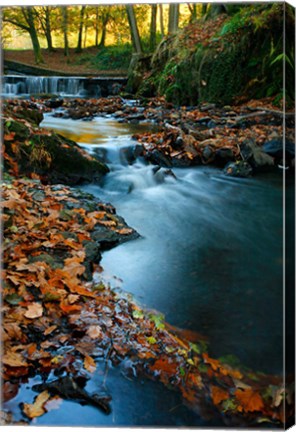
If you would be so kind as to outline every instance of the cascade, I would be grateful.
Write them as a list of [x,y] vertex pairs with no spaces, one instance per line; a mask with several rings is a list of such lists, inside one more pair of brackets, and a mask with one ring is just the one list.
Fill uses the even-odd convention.
[[114,93],[115,88],[119,89],[126,82],[126,78],[120,77],[98,77],[94,78],[80,77],[39,76],[7,75],[2,78],[1,94],[5,97],[15,97],[24,95],[53,94],[61,96],[84,97],[94,97],[107,96]]

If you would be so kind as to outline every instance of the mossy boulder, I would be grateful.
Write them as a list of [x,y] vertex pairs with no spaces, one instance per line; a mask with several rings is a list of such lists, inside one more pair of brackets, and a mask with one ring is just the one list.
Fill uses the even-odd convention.
[[20,175],[24,175],[29,177],[33,174],[39,175],[44,183],[62,183],[72,185],[80,184],[85,182],[100,181],[109,170],[105,164],[90,156],[87,152],[80,148],[78,144],[60,135],[41,129],[30,127],[23,122],[14,120],[9,120],[4,123],[4,144],[5,148],[4,161],[4,167],[6,171],[10,172],[11,170]]
[[[295,69],[293,65],[294,49],[287,39],[287,50],[285,55],[282,50],[283,44],[283,22],[282,18],[284,5],[280,3],[242,5],[238,8],[224,8],[228,15],[224,13],[208,20],[200,19],[166,38],[161,42],[154,55],[150,64],[150,72],[148,77],[144,74],[137,74],[140,82],[134,81],[137,87],[132,90],[144,96],[150,88],[156,95],[165,96],[168,102],[172,102],[176,105],[197,105],[203,102],[212,102],[220,105],[231,104],[237,98],[253,99],[273,96],[280,100],[282,96],[282,60],[286,58],[287,75],[291,78],[287,82],[287,98],[293,99]],[[287,33],[293,40],[293,23],[294,17],[292,9],[287,5],[286,12],[286,27]]]

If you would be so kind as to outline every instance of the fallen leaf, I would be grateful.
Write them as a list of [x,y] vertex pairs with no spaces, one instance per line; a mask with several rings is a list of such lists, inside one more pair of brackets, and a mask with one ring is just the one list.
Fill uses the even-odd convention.
[[51,326],[44,331],[44,335],[46,336],[52,333],[57,327],[56,325],[53,325]]
[[229,393],[217,386],[211,386],[211,390],[212,398],[214,405],[218,405],[219,404],[223,401],[228,399],[229,397]]
[[103,332],[100,326],[98,325],[91,325],[87,331],[87,335],[90,336],[91,339],[102,339],[103,337]]
[[21,354],[15,352],[9,351],[9,352],[5,354],[2,358],[2,359],[3,364],[13,367],[24,367],[29,366],[23,358]]
[[30,418],[34,418],[42,416],[46,411],[44,407],[45,404],[50,397],[50,395],[47,390],[38,395],[33,404],[27,404],[25,403],[23,407],[23,411],[26,416]]
[[238,401],[242,407],[243,411],[248,412],[260,411],[264,408],[264,404],[262,398],[259,393],[254,391],[251,389],[247,389],[243,390],[240,389],[236,390],[235,395]]
[[91,373],[93,373],[96,369],[96,364],[93,358],[88,355],[85,356],[84,365],[85,369]]
[[128,228],[123,228],[115,231],[118,232],[116,233],[123,235],[128,235],[133,233],[133,230]]
[[36,302],[34,302],[30,305],[29,305],[27,310],[25,314],[23,315],[27,318],[32,319],[40,317],[43,315],[43,308],[41,304]]
[[19,387],[19,384],[15,383],[12,383],[8,381],[4,383],[2,387],[3,401],[6,402],[12,399],[17,395]]

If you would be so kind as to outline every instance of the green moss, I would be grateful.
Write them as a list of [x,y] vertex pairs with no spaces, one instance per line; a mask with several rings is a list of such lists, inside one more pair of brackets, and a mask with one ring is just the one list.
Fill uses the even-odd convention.
[[[286,94],[287,100],[293,100],[295,83],[294,74],[294,45],[286,38],[287,53],[282,53],[283,41],[283,4],[269,4],[261,4],[247,5],[233,9],[232,14],[213,35],[201,43],[199,38],[195,46],[188,45],[188,30],[185,29],[174,36],[170,36],[161,43],[152,59],[149,81],[140,83],[139,93],[147,94],[147,86],[159,95],[165,95],[167,100],[177,105],[195,105],[204,101],[230,105],[235,97],[259,98],[271,96],[280,100],[283,95],[283,60],[286,60],[287,83]],[[293,26],[294,14],[292,8],[287,8],[286,19],[286,32],[293,41]],[[200,33],[200,22],[196,31]],[[189,29],[194,32],[194,27]]]

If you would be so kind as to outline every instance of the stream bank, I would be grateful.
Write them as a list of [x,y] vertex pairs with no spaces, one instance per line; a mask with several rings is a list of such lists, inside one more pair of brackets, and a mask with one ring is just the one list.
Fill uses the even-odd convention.
[[[65,344],[63,336],[53,330],[53,339],[48,347],[46,339],[41,351],[38,346],[23,346],[13,343],[15,355],[9,356],[16,362],[10,366],[15,374],[19,368],[28,367],[26,364],[16,365],[17,361],[30,363],[37,362],[45,368],[46,377],[52,382],[62,370],[76,378],[77,369],[82,375],[82,381],[92,373],[95,366],[101,357],[105,365],[106,358],[115,364],[123,364],[132,376],[144,373],[179,391],[192,407],[205,417],[215,417],[213,410],[219,412],[219,420],[213,420],[217,426],[222,421],[231,421],[238,425],[252,424],[262,420],[262,415],[272,416],[275,426],[280,426],[279,421],[283,420],[281,409],[277,410],[274,405],[277,395],[271,387],[267,392],[267,379],[270,384],[271,377],[261,375],[258,384],[258,377],[254,380],[254,374],[238,365],[230,364],[230,360],[218,360],[210,356],[202,340],[194,343],[167,330],[162,317],[158,314],[144,310],[128,299],[117,297],[114,292],[99,284],[98,292],[93,296],[83,288],[73,287],[68,280],[64,280],[64,290],[70,287],[77,292],[67,292],[68,304],[62,306],[73,331],[74,324],[74,360],[71,351],[71,344],[66,343],[70,351],[65,365],[62,358],[56,355],[56,344]],[[116,202],[116,196],[127,203],[126,197],[137,198],[137,189],[142,195],[147,185],[152,187],[143,195],[146,200],[150,193],[159,195],[160,189],[156,186],[165,184],[165,191],[171,197],[169,185],[177,187],[176,179],[166,175],[162,170],[155,171],[153,166],[142,165],[136,160],[130,165],[124,157],[128,152],[115,152],[116,148],[120,150],[128,149],[130,145],[123,141],[116,142],[116,146],[112,145],[105,136],[105,147],[98,142],[96,146],[83,141],[79,144],[93,154],[98,150],[100,157],[104,159],[112,169],[103,182],[100,191],[106,197],[110,191]],[[187,189],[190,184],[201,184],[201,177],[197,183],[193,172],[189,171],[189,177],[183,176],[183,186]],[[40,327],[45,316],[39,316],[40,305],[36,317],[25,317],[26,320],[34,319],[34,326]],[[207,181],[202,187],[202,195],[197,202],[205,204],[209,198],[206,194]],[[90,356],[89,345],[77,347],[76,337],[93,346],[94,358]],[[9,234],[18,237],[15,227],[19,226],[14,222],[9,227]],[[102,217],[86,215],[90,219],[89,224],[98,223]],[[75,255],[75,240],[67,243],[67,247]],[[47,303],[43,306],[49,311],[56,311],[56,306]],[[35,290],[33,303],[43,303]],[[108,119],[98,119],[98,124],[105,124],[108,131]],[[6,193],[15,195],[14,186],[8,187]],[[127,171],[117,169],[120,160],[126,161],[122,165]],[[28,313],[23,309],[31,305],[21,305],[20,315]],[[185,215],[193,215],[188,207],[180,207],[186,209]],[[245,387],[241,388],[239,382],[246,381],[248,392]],[[58,223],[69,223],[65,215]],[[20,289],[16,279],[13,280],[14,289]],[[107,342],[111,338],[113,346],[112,353]],[[135,200],[134,212],[141,209]],[[182,172],[177,170],[177,178],[182,178]],[[281,383],[274,376],[275,387]],[[85,311],[85,315],[78,310],[79,305]],[[114,224],[114,219],[109,220],[111,229]],[[142,226],[139,232],[146,237],[145,233]],[[26,412],[30,413],[33,407],[26,407]],[[52,369],[56,371],[55,375],[48,375]],[[159,287],[159,281],[153,280],[154,285]],[[247,403],[245,396],[252,400],[251,404]],[[106,351],[96,351],[95,346]],[[61,120],[67,129],[67,121]],[[78,274],[82,270],[78,262]],[[90,297],[91,301],[86,301],[84,297]],[[168,236],[172,232],[169,225]],[[98,134],[93,130],[93,137]],[[87,122],[90,128],[95,127]],[[35,205],[38,209],[38,199]],[[142,218],[145,212],[142,208]],[[180,211],[175,217],[180,217]],[[117,190],[119,183],[122,187]],[[210,420],[207,425],[213,424]],[[144,275],[150,274],[148,270]],[[92,330],[88,331],[90,325]]]

